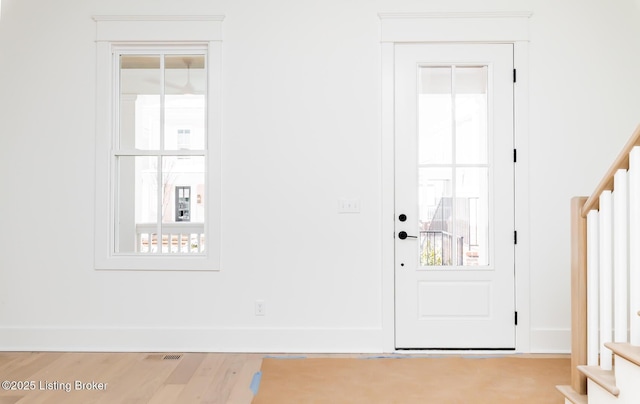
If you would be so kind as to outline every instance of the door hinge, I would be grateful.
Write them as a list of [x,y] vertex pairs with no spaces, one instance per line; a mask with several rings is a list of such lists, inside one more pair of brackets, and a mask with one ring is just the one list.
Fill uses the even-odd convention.
[[518,323],[518,313],[519,312],[515,311],[515,316],[514,321],[515,319],[515,324],[517,327]]
[[516,163],[517,161],[517,150],[515,149],[513,149],[513,162]]
[[514,67],[513,72],[513,82],[516,83],[516,70]]
[[517,236],[517,231],[514,231],[514,244],[517,244],[518,239]]

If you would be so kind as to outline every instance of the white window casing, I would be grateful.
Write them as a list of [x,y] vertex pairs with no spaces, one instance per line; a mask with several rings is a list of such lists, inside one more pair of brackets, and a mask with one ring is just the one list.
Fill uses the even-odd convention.
[[[95,268],[99,270],[160,270],[215,271],[220,270],[220,194],[221,176],[220,159],[221,155],[222,23],[224,15],[207,16],[93,16],[96,26],[96,93],[95,206],[95,236],[94,259]],[[161,53],[198,51],[205,55],[206,92],[205,149],[192,152],[181,150],[168,153],[161,151],[157,153],[144,150],[127,150],[118,148],[117,141],[118,115],[116,86],[118,75],[118,66],[113,60],[122,52],[143,50]],[[206,248],[193,254],[131,253],[117,252],[116,243],[116,157],[128,154],[136,155],[195,155],[204,156],[205,165],[204,172],[205,190],[202,196],[204,215],[204,230]]]

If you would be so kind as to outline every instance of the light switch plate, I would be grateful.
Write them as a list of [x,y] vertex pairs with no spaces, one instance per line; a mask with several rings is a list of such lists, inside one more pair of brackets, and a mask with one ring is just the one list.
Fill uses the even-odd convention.
[[358,199],[340,198],[338,201],[338,213],[360,213],[360,200]]

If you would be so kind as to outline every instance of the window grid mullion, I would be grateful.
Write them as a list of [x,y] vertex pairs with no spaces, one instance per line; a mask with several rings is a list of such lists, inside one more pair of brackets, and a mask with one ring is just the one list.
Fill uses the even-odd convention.
[[[157,211],[156,218],[157,249],[154,255],[166,255],[171,253],[171,240],[168,240],[168,250],[166,254],[163,251],[163,236],[164,228],[163,223],[165,195],[164,178],[164,166],[166,158],[175,156],[200,157],[205,158],[205,165],[208,158],[208,149],[166,150],[166,55],[185,54],[184,50],[157,51],[134,49],[114,49],[114,77],[115,84],[114,115],[115,127],[111,152],[111,158],[116,162],[122,157],[136,157],[147,156],[155,159],[157,165],[156,170],[157,186],[156,199],[157,197],[156,207]],[[150,150],[131,148],[122,148],[120,120],[121,98],[121,79],[120,75],[121,65],[121,55],[132,54],[158,55],[160,64],[159,115],[159,145],[157,150]],[[208,55],[207,51],[197,47],[192,53]],[[118,235],[115,231],[113,241],[116,248]],[[208,135],[205,133],[205,144],[208,148]],[[205,184],[207,177],[208,172],[205,172]],[[209,126],[205,123],[206,132]],[[117,173],[114,173],[114,178],[118,177]],[[121,213],[116,212],[115,218]],[[117,187],[113,190],[118,193]],[[204,63],[209,63],[207,58]]]
[[148,156],[152,157],[159,156],[205,156],[207,153],[207,151],[203,149],[183,150],[169,150],[163,151],[151,150],[129,149],[121,149],[119,150],[113,150],[112,155],[116,157],[127,156]]
[[452,221],[452,227],[451,231],[452,235],[451,244],[451,266],[458,266],[457,257],[458,257],[457,244],[457,233],[456,229],[457,217],[456,207],[457,191],[457,162],[456,158],[457,154],[457,117],[456,98],[457,94],[456,90],[456,65],[452,65],[451,77],[452,107],[452,178],[452,199],[451,203]]
[[[160,128],[159,127],[160,142],[159,149],[160,153],[157,155],[158,163],[158,169],[157,176],[158,180],[157,191],[157,226],[158,242],[157,253],[162,255],[163,243],[162,220],[162,210],[164,193],[163,180],[163,172],[162,168],[164,163],[162,153],[164,150],[164,141],[165,133],[164,134],[165,123],[165,54],[161,52],[160,57]],[[170,241],[169,239],[168,246],[170,250]]]

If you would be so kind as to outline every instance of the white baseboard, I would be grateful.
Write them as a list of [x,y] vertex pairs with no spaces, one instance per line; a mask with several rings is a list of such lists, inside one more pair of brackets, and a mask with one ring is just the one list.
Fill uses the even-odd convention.
[[531,330],[531,353],[556,353],[567,354],[571,352],[571,330],[568,328],[555,328],[535,328]]
[[381,329],[320,329],[284,328],[280,329],[168,328],[33,328],[1,327],[0,332],[0,351],[64,351],[87,352],[249,352],[272,353],[383,353],[383,334]]
[[[347,329],[277,328],[128,328],[18,327],[0,327],[0,351],[32,351],[119,352],[247,352],[270,353],[385,353],[383,329],[377,328]],[[531,353],[570,353],[570,329],[546,329],[538,328],[531,331]]]

